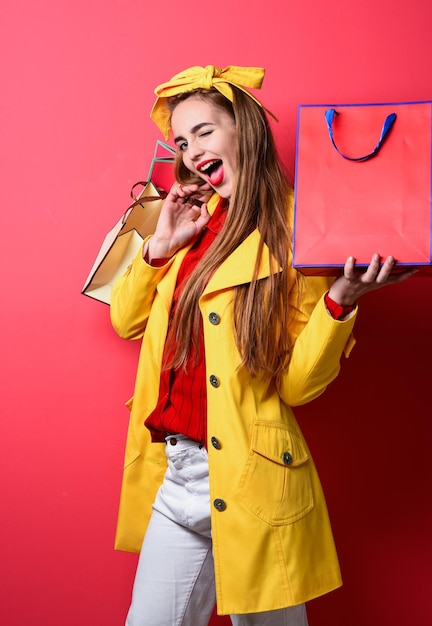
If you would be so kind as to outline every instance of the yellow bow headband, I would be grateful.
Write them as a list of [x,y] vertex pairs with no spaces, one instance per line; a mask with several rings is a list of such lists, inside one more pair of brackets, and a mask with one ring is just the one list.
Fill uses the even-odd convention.
[[204,68],[199,66],[191,67],[176,75],[169,81],[156,87],[155,92],[157,98],[151,111],[150,116],[163,133],[166,139],[169,139],[170,123],[170,112],[166,104],[166,98],[202,88],[207,89],[214,87],[232,102],[233,96],[232,85],[236,87],[245,93],[260,106],[265,107],[244,87],[260,89],[266,71],[262,68],[230,66],[223,68],[219,68],[209,65]]

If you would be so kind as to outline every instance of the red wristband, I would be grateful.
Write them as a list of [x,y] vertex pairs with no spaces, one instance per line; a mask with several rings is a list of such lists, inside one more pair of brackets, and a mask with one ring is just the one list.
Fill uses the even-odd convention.
[[338,304],[330,297],[328,291],[325,295],[324,299],[327,310],[334,319],[338,320],[352,312],[355,309],[356,305],[346,306],[345,307]]

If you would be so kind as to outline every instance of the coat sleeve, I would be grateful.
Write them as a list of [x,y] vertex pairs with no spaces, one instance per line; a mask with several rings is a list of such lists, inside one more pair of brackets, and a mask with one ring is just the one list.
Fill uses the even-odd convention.
[[143,336],[158,284],[172,263],[172,259],[164,266],[160,268],[154,268],[144,261],[141,248],[135,259],[124,274],[115,282],[111,295],[110,312],[112,324],[119,336],[126,339],[138,339]]
[[337,321],[327,311],[324,301],[324,295],[328,290],[332,281],[321,277],[306,277],[299,275],[293,283],[293,287],[290,293],[290,330],[292,349],[289,365],[278,381],[278,389],[281,397],[289,406],[297,406],[307,403],[322,394],[330,382],[336,378],[340,370],[340,361],[343,353],[348,356],[355,342],[352,333],[357,313],[357,308],[346,321]]

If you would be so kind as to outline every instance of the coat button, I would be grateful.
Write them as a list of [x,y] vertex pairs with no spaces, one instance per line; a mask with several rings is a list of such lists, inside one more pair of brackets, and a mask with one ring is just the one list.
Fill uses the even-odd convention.
[[219,387],[220,382],[217,376],[213,375],[212,374],[209,378],[210,382],[211,385],[216,388]]
[[213,436],[212,438],[211,436],[211,443],[213,447],[217,450],[220,450],[221,448],[222,447],[220,442],[219,439]]
[[282,460],[285,465],[289,465],[292,464],[293,460],[293,458],[290,452],[284,452],[282,455]]
[[220,316],[215,312],[211,312],[209,315],[209,319],[210,323],[214,325],[218,325],[220,322]]
[[215,499],[213,504],[216,509],[221,512],[225,510],[226,510],[226,506],[227,506],[224,500],[217,498],[219,499]]

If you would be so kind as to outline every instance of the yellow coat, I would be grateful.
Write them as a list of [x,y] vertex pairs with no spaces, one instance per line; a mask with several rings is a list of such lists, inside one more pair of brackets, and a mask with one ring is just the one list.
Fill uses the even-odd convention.
[[[325,278],[303,279],[300,299],[296,273],[292,269],[291,310],[294,314],[290,330],[295,341],[290,363],[278,387],[273,382],[251,378],[245,368],[238,369],[240,361],[232,330],[232,308],[233,286],[250,282],[260,236],[255,230],[214,273],[200,300],[204,331],[208,406],[208,446],[212,526],[218,614],[258,612],[296,605],[341,586],[340,572],[322,488],[309,450],[290,407],[309,402],[322,393],[339,372],[341,354],[349,351],[355,315],[343,322],[333,320],[324,308],[323,294],[329,287]],[[151,506],[166,469],[165,444],[151,443],[149,433],[143,424],[157,402],[161,363],[171,301],[178,271],[187,249],[182,249],[163,268],[152,268],[138,255],[126,274],[117,281],[112,294],[111,307],[112,322],[119,335],[130,340],[143,337],[129,427],[116,540],[116,549],[139,551],[151,511]],[[259,276],[268,276],[271,270],[265,250]],[[214,195],[209,208],[211,213],[218,199]]]

